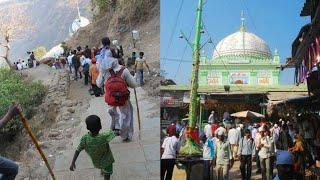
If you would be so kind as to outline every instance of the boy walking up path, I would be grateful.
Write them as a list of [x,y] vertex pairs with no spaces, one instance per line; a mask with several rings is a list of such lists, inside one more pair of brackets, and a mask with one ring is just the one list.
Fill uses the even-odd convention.
[[[120,137],[115,137],[109,144],[115,161],[113,164],[113,174],[111,175],[111,179],[139,179],[144,180],[155,179],[159,179],[160,175],[159,166],[160,168],[160,162],[159,158],[160,150],[159,151],[160,144],[159,139],[160,135],[159,128],[159,118],[157,101],[148,100],[143,89],[137,87],[137,93],[140,107],[141,123],[141,130],[140,134],[141,140],[138,137],[138,122],[134,120],[134,129],[136,130],[132,141],[127,143],[123,143]],[[100,132],[105,132],[109,130],[111,121],[111,118],[105,107],[105,103],[103,97],[95,97],[89,101],[90,106],[87,111],[82,116],[80,125],[77,127],[78,131],[74,134],[72,142],[62,154],[56,158],[54,169],[55,174],[57,179],[72,180],[98,180],[103,178],[99,169],[94,168],[91,160],[87,153],[82,152],[77,159],[75,171],[70,171],[69,169],[73,156],[75,150],[80,142],[80,138],[88,132],[85,122],[85,118],[89,115],[95,114],[101,118],[102,128]],[[133,103],[134,113],[134,117],[137,117],[135,103]],[[131,92],[131,101],[135,102],[133,92]]]

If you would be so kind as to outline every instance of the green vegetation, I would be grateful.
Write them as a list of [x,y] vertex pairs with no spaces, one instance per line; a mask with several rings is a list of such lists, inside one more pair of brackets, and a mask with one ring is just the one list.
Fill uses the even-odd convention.
[[[7,111],[9,107],[13,101],[20,103],[23,109],[23,111],[27,118],[32,118],[33,108],[41,104],[43,98],[46,92],[45,87],[39,82],[35,82],[37,83],[22,80],[19,74],[11,70],[5,69],[0,69],[0,117],[2,117]],[[17,117],[8,123],[4,128],[0,129],[1,136],[14,136],[17,132],[17,131],[21,129],[22,125]]]
[[194,142],[192,138],[186,138],[186,142],[185,145],[180,148],[179,154],[183,156],[198,155],[200,155],[202,151],[201,147],[197,144]]

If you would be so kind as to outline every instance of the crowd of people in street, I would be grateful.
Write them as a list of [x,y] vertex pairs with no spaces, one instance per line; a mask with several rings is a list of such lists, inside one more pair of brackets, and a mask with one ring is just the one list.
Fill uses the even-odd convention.
[[[257,171],[253,173],[261,174],[261,179],[265,180],[278,179],[301,179],[305,174],[305,168],[315,162],[315,157],[309,157],[314,156],[318,157],[319,155],[310,152],[310,148],[315,141],[320,141],[320,136],[318,140],[314,140],[316,132],[310,121],[304,121],[300,127],[296,122],[290,121],[285,121],[281,119],[277,123],[267,122],[263,119],[258,123],[253,123],[247,120],[243,121],[236,118],[231,118],[228,112],[224,112],[221,123],[217,121],[213,110],[208,119],[207,123],[199,133],[199,136],[194,138],[194,141],[199,143],[202,147],[203,153],[203,176],[205,180],[210,179],[229,179],[229,171],[233,166],[235,161],[240,161],[240,165],[241,179],[246,180],[251,179],[253,161],[255,162]],[[188,125],[187,118],[182,121],[172,122],[166,129],[167,135],[164,139],[161,147],[162,151],[161,162],[161,179],[171,179],[176,157],[178,156],[179,148],[183,145],[186,138],[185,130]],[[277,168],[277,176],[274,172],[274,168]]]

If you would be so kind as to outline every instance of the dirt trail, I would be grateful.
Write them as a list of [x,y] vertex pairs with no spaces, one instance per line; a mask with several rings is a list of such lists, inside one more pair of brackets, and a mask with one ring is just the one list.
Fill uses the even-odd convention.
[[[37,115],[29,121],[48,159],[51,166],[54,170],[58,180],[72,180],[101,179],[99,170],[94,169],[91,161],[85,152],[81,153],[77,162],[77,169],[74,173],[69,171],[69,166],[75,149],[79,142],[81,136],[87,132],[84,120],[88,115],[93,114],[100,116],[102,120],[103,130],[109,129],[110,123],[110,118],[107,113],[105,103],[103,97],[97,98],[88,94],[89,86],[85,86],[83,79],[76,81],[70,80],[67,70],[53,70],[45,65],[41,65],[35,69],[29,69],[21,72],[31,80],[35,81],[39,80],[48,87],[48,93],[43,103],[39,108]],[[131,99],[134,109],[134,125],[135,131],[134,140],[129,143],[123,143],[118,136],[113,140],[110,145],[115,158],[114,171],[112,179],[159,179],[160,174],[159,147],[159,140],[160,136],[159,127],[159,101],[154,97],[149,97],[145,91],[141,88],[137,88],[142,123],[140,132],[138,130],[135,100],[132,92]],[[3,151],[12,153],[7,153],[7,157],[17,161],[19,165],[19,173],[17,179],[42,179],[40,180],[50,179],[48,171],[31,141],[29,137],[22,131],[15,142]],[[139,132],[142,139],[138,138]],[[13,152],[22,152],[18,154]]]
[[[111,179],[159,179],[160,174],[159,169],[160,165],[159,156],[159,106],[157,102],[147,97],[143,89],[137,87],[137,92],[139,100],[142,123],[141,127],[142,129],[140,133],[138,130],[138,125],[136,113],[136,109],[133,92],[131,98],[134,108],[134,120],[135,136],[133,141],[129,143],[123,143],[119,137],[117,137],[111,142],[110,146],[115,158],[114,173]],[[103,97],[89,97],[89,107],[83,112],[78,120],[80,125],[74,128],[75,132],[69,142],[65,151],[56,158],[54,169],[57,179],[69,180],[74,179],[80,180],[101,179],[100,170],[94,169],[91,161],[85,152],[82,151],[77,161],[77,169],[74,173],[69,171],[69,166],[73,156],[73,154],[79,142],[81,136],[87,132],[84,120],[87,115],[95,114],[101,117],[103,127],[102,131],[109,129],[110,123],[110,118],[106,111],[106,106]],[[88,98],[88,86],[84,86],[82,80],[80,81],[74,81],[71,83],[69,97],[73,100],[80,98]],[[139,132],[141,136],[141,141],[138,137]]]

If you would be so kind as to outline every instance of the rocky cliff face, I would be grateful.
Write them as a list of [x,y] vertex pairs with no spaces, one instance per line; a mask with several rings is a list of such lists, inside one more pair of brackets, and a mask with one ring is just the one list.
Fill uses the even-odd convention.
[[[72,22],[77,16],[77,11],[75,3],[69,3],[69,1],[63,0],[10,0],[8,1],[0,1],[0,11],[4,11],[8,8],[15,6],[21,5],[25,6],[26,11],[20,13],[27,13],[31,18],[31,23],[34,28],[34,31],[30,33],[27,33],[27,38],[15,41],[12,45],[11,59],[22,58],[27,56],[26,52],[39,46],[44,46],[49,49],[65,40],[68,36],[69,28]],[[80,9],[81,15],[87,17],[91,20],[90,4],[90,0],[79,0],[80,5]]]

